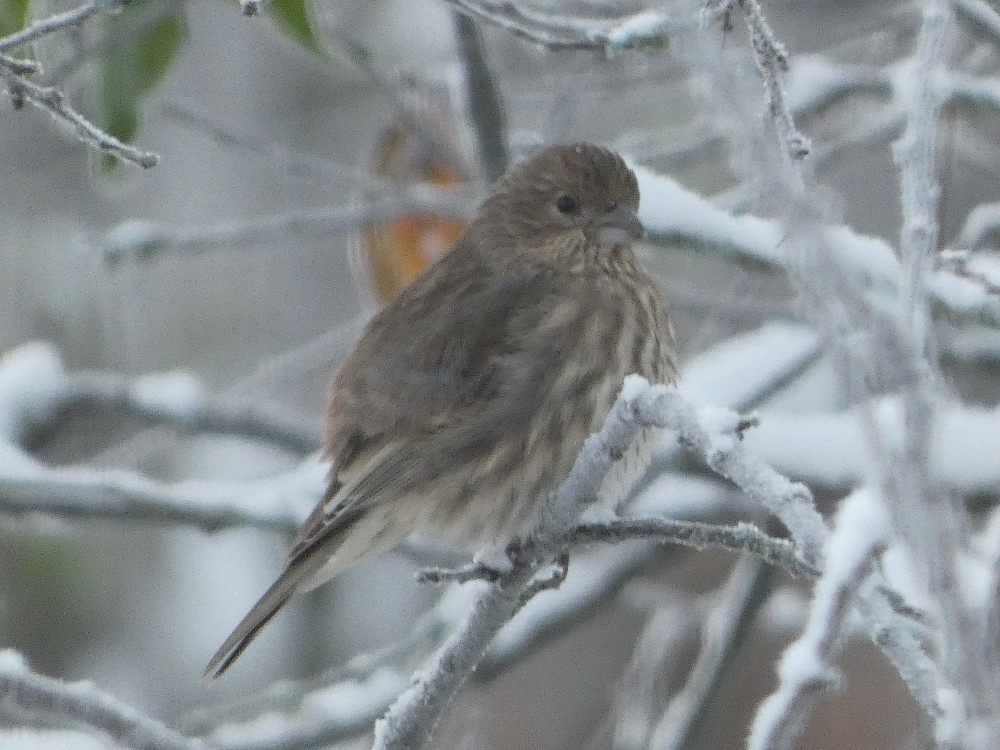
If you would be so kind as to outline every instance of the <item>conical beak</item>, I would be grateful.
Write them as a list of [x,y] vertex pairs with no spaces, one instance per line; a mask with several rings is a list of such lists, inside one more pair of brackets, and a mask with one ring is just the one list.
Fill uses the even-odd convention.
[[631,240],[637,240],[642,238],[644,234],[644,228],[634,211],[626,206],[619,205],[597,218],[596,223],[601,243],[612,245],[616,244],[627,243]]

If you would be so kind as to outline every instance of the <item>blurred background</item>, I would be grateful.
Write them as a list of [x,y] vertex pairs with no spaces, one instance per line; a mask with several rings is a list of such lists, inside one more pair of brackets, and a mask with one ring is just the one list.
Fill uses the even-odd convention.
[[[258,18],[243,18],[236,4],[213,0],[137,4],[40,39],[31,53],[87,117],[162,157],[152,170],[111,162],[63,132],[41,111],[0,100],[0,352],[37,340],[52,342],[70,371],[97,370],[132,375],[181,369],[198,375],[212,393],[271,404],[312,429],[319,423],[329,378],[366,316],[459,233],[462,217],[489,183],[490,156],[482,152],[466,76],[470,64],[448,4],[435,0],[279,3]],[[5,512],[0,496],[0,646],[18,649],[41,674],[90,681],[174,726],[208,728],[244,710],[231,706],[280,678],[305,678],[401,641],[441,592],[413,581],[414,560],[397,552],[365,564],[287,608],[225,678],[206,688],[201,677],[206,660],[283,565],[289,537],[280,531],[240,527],[211,533],[180,523]],[[652,746],[626,736],[623,702],[637,690],[661,709],[696,657],[700,623],[683,620],[684,606],[709,607],[737,561],[725,554],[654,547],[596,604],[505,666],[472,681],[444,722],[435,748],[587,748]],[[731,150],[728,133],[698,93],[699,82],[670,44],[608,55],[592,50],[548,50],[489,24],[479,24],[478,49],[488,63],[503,109],[503,129],[513,156],[542,143],[589,139],[609,145],[734,213],[766,211],[740,178],[739,162],[754,155]],[[896,245],[900,227],[898,176],[890,146],[902,128],[889,74],[912,50],[920,19],[917,5],[893,0],[771,0],[764,10],[793,57],[789,92],[837,221]],[[100,403],[67,409],[29,441],[31,455],[51,465],[134,471],[161,481],[264,479],[295,468],[306,453],[238,434],[187,433]],[[641,248],[670,297],[683,364],[764,323],[799,324],[793,293],[782,274],[655,238]],[[757,589],[724,672],[683,748],[739,748],[759,702],[773,689],[775,658],[801,627],[808,588],[778,573],[741,573]],[[842,660],[844,690],[824,701],[809,722],[800,748],[902,749],[912,740],[916,709],[892,669],[873,645],[851,641]],[[957,243],[971,207],[1000,199],[996,105],[969,97],[945,103],[939,139],[941,246]],[[284,221],[290,215],[321,216],[364,205],[388,185],[421,180],[439,189],[454,203],[441,217],[407,212],[367,226]],[[943,347],[946,387],[964,402],[994,407],[998,395],[996,331],[975,329],[977,347]],[[827,364],[821,357],[754,407],[797,412],[844,407]],[[969,76],[996,76],[998,39],[961,13],[949,37],[951,62]],[[534,2],[542,11],[601,19],[644,9],[642,2]],[[857,75],[836,94],[808,88],[821,77],[795,76],[820,59]],[[713,484],[709,520],[759,517],[727,488]],[[719,52],[749,68],[745,29],[738,23],[731,32],[713,31]],[[12,12],[38,19],[73,6],[52,1],[22,5],[7,1],[7,34]],[[658,652],[665,665],[652,683],[640,687],[636,661]],[[170,239],[143,255],[130,245],[152,229]],[[324,746],[367,746],[364,735],[320,740]],[[825,503],[848,488],[816,486]],[[656,8],[690,14],[695,4],[667,3]],[[670,649],[652,641],[675,626]],[[705,483],[679,501],[696,506]]]

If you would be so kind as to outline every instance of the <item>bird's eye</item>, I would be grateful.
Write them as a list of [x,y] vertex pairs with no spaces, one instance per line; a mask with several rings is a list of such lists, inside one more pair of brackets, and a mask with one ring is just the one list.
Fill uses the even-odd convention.
[[577,212],[578,208],[578,202],[573,196],[566,194],[560,194],[556,200],[556,207],[559,212],[565,215],[573,214]]

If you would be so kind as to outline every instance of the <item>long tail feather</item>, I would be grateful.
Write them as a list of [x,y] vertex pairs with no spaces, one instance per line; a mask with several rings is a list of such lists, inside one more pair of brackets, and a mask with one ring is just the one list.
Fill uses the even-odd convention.
[[205,675],[212,679],[219,677],[234,663],[264,627],[298,589],[303,579],[312,572],[311,568],[301,565],[290,565],[270,587],[252,608],[218,650],[207,665]]

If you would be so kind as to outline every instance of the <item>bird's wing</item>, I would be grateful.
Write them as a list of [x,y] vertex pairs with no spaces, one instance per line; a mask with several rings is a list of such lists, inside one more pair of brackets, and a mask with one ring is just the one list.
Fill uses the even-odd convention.
[[538,408],[545,383],[551,376],[550,360],[536,355],[539,349],[559,358],[558,349],[572,346],[579,332],[569,315],[561,315],[563,326],[546,326],[546,319],[560,303],[582,308],[588,303],[581,295],[566,295],[563,287],[544,275],[494,275],[459,255],[458,248],[434,267],[435,272],[422,277],[370,323],[353,354],[334,380],[328,422],[327,452],[333,463],[329,489],[300,531],[292,547],[291,560],[299,559],[322,547],[329,550],[328,538],[376,507],[404,496],[410,489],[439,475],[453,458],[448,446],[468,456],[487,450],[504,436],[522,429]]

